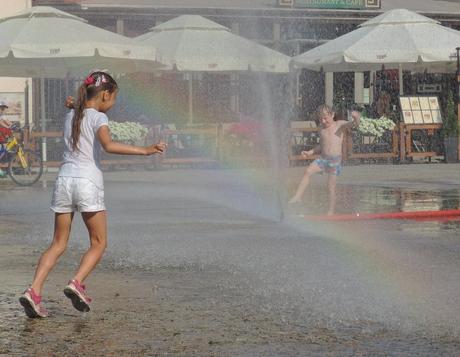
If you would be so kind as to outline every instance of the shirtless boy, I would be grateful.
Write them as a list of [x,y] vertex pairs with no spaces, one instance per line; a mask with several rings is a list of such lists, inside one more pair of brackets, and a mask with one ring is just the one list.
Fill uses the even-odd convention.
[[307,157],[316,154],[321,154],[320,158],[313,161],[307,168],[294,196],[290,199],[289,203],[300,202],[303,195],[309,183],[311,175],[320,172],[326,172],[328,175],[328,190],[329,202],[328,215],[334,214],[336,201],[336,182],[341,170],[341,159],[343,138],[346,131],[350,128],[359,126],[360,120],[360,113],[353,110],[351,114],[353,121],[337,120],[337,116],[333,109],[326,105],[323,105],[318,108],[318,114],[320,122],[320,144],[311,150],[301,152],[302,156]]

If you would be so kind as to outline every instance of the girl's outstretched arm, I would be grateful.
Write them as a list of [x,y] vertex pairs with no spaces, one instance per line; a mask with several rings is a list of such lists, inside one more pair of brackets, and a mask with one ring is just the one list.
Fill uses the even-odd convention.
[[140,146],[131,145],[113,141],[111,136],[109,127],[106,125],[104,125],[99,128],[97,132],[97,136],[104,150],[108,153],[128,155],[151,155],[157,153],[163,153],[166,147],[165,143],[160,141],[159,143],[144,147]]

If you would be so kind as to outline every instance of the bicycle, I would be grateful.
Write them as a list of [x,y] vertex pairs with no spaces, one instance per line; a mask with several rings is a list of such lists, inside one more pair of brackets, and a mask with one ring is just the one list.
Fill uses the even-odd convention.
[[[8,163],[7,173],[16,184],[20,186],[29,186],[37,182],[40,178],[43,172],[43,164],[42,157],[39,151],[33,150],[29,148],[25,148],[23,142],[18,140],[18,138],[14,135],[12,135],[7,138],[5,143],[0,144],[0,163]],[[28,130],[27,126],[21,129],[16,125],[14,125],[10,128],[14,131],[21,131]]]

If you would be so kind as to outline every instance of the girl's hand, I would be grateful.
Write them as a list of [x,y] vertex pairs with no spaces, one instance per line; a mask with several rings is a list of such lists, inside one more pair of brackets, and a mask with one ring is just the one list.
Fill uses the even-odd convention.
[[147,147],[147,155],[150,155],[158,153],[163,153],[167,146],[167,144],[161,141],[159,143],[151,145]]
[[65,106],[70,109],[74,109],[74,98],[72,96],[68,96],[66,99],[66,101]]

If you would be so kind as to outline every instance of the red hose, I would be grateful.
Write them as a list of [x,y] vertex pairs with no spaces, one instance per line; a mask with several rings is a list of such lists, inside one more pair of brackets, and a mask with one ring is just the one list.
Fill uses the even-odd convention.
[[341,214],[328,216],[326,215],[304,215],[304,218],[311,221],[342,221],[365,220],[390,219],[409,220],[443,220],[460,219],[460,209],[455,209],[453,210],[423,211],[411,211],[372,213]]

